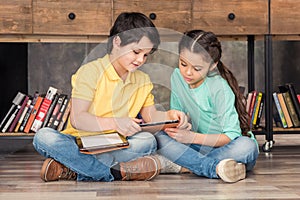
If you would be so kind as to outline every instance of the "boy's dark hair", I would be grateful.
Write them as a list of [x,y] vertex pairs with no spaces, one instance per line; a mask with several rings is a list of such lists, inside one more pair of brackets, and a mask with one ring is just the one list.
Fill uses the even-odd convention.
[[160,43],[160,37],[158,31],[155,26],[150,19],[143,14],[142,13],[134,12],[122,12],[117,18],[113,26],[110,31],[110,33],[107,45],[107,53],[111,53],[113,46],[112,42],[114,38],[114,37],[119,36],[121,40],[121,46],[125,46],[126,45],[134,42],[138,43],[142,37],[146,37],[150,39],[150,40],[153,44],[153,47],[151,53],[152,53],[157,50],[158,47]]
[[245,102],[245,98],[240,91],[237,80],[233,74],[221,61],[222,53],[221,43],[219,41],[217,37],[214,33],[201,30],[192,30],[185,33],[179,43],[179,54],[183,49],[187,49],[195,53],[204,53],[209,55],[212,60],[212,64],[217,62],[217,67],[220,74],[228,83],[235,95],[235,106],[239,116],[240,126],[243,135],[248,135],[248,131],[250,131],[249,120],[249,116],[246,110]]

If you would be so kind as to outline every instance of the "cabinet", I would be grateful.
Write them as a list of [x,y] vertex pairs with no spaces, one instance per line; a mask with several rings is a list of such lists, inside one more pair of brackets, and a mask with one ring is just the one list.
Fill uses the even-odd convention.
[[255,0],[251,1],[245,0],[231,0],[224,2],[225,1],[207,0],[199,0],[197,1],[193,1],[193,11],[192,15],[193,21],[193,28],[196,29],[210,30],[211,31],[218,35],[262,35],[268,33],[268,0]]
[[32,7],[31,0],[12,0],[10,1],[0,0],[1,5],[0,8],[0,17],[1,21],[0,26],[0,34],[6,33],[13,34],[31,34],[32,32]]
[[68,0],[60,1],[38,0],[33,0],[33,34],[43,34],[66,35],[108,35],[112,23],[111,18],[111,0],[86,0],[76,1]]
[[121,12],[142,12],[147,16],[152,19],[155,25],[160,28],[166,28],[171,29],[177,31],[183,32],[191,28],[191,15],[192,5],[191,0],[163,0],[165,1],[155,0],[150,1],[136,0],[131,1],[125,0],[114,0],[113,9],[113,22]]

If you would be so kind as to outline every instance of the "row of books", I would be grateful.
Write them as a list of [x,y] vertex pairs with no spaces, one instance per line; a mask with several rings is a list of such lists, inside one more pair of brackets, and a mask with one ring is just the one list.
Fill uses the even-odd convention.
[[260,124],[263,112],[264,106],[264,102],[265,94],[262,92],[260,92],[255,90],[253,91],[248,93],[247,95],[246,110],[249,116],[249,124],[251,129],[255,129],[260,127]]
[[1,132],[25,132],[23,133],[37,132],[40,128],[45,127],[49,127],[60,131],[64,129],[69,115],[70,109],[70,100],[68,95],[62,93],[57,89],[50,86],[46,94],[40,94],[37,92],[32,96],[21,93],[23,92],[18,92],[14,99],[12,100],[12,104],[9,110],[4,117],[1,122],[0,127]]
[[296,91],[293,84],[291,83],[286,83],[288,84],[278,86],[279,91],[273,93],[273,99],[275,104],[274,115],[274,119],[276,126],[285,128],[300,127],[300,96]]

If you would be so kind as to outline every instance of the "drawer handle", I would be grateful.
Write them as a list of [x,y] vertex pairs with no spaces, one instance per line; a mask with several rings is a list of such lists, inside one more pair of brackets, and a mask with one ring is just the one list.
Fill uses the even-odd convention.
[[230,20],[234,20],[235,18],[235,14],[233,13],[229,13],[228,16],[229,21]]
[[149,17],[151,20],[155,20],[157,16],[156,15],[155,13],[151,13],[150,12]]
[[74,20],[76,17],[75,13],[72,12],[68,14],[68,18],[71,20]]

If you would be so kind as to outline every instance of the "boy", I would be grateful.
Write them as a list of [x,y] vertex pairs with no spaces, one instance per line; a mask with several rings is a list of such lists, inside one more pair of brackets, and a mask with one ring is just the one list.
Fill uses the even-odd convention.
[[[36,134],[33,141],[33,145],[39,153],[48,158],[44,162],[41,172],[41,178],[45,181],[52,181],[62,179],[84,181],[142,180],[150,180],[160,173],[160,161],[155,157],[149,155],[157,149],[155,137],[150,133],[142,131],[139,125],[141,119],[135,118],[139,112],[145,122],[158,121],[169,119],[180,119],[179,127],[186,127],[188,123],[185,115],[178,111],[159,112],[155,109],[153,96],[151,92],[153,86],[148,75],[145,74],[137,69],[146,62],[147,56],[155,51],[160,43],[159,33],[150,19],[140,13],[122,13],[118,17],[110,31],[107,49],[107,55],[84,65],[72,76],[72,105],[68,127],[61,133],[53,129],[47,128],[40,129]],[[127,138],[130,145],[128,149],[119,150],[95,155],[88,155],[80,153],[75,139],[90,132],[101,132],[114,129]]]

